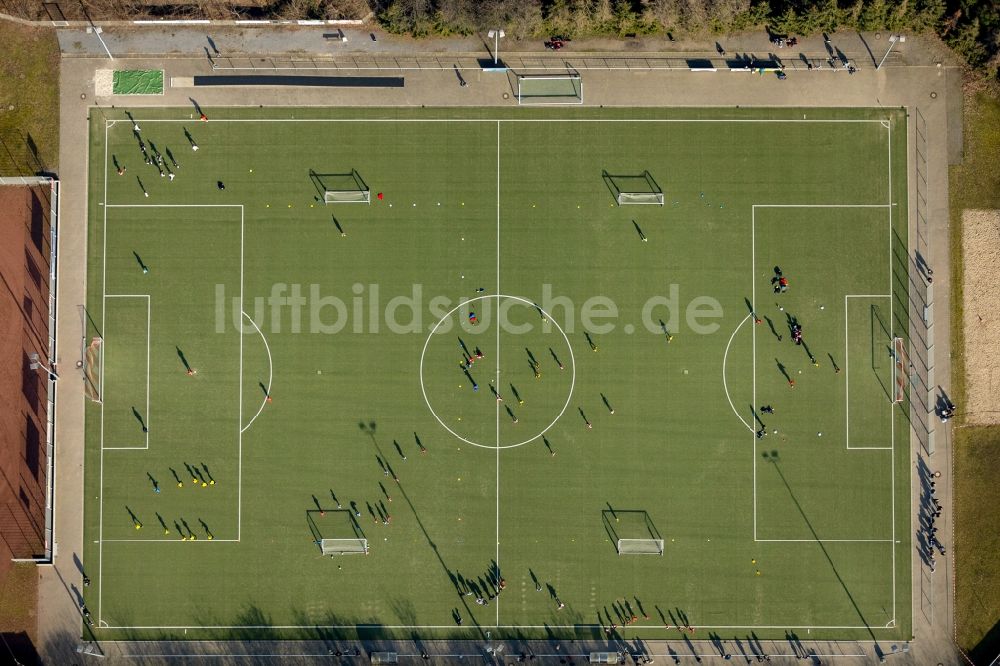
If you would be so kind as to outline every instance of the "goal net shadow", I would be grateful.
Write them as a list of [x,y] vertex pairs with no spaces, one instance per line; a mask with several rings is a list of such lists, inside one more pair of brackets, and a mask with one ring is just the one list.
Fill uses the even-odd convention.
[[306,511],[306,517],[313,543],[319,548],[322,555],[368,554],[368,539],[352,511],[347,509],[326,510],[312,509]]
[[370,203],[370,188],[357,170],[352,168],[349,172],[325,173],[320,173],[312,169],[309,170],[309,176],[317,192],[317,199],[327,204],[336,203]]
[[610,540],[619,555],[644,554],[662,555],[664,550],[664,539],[647,511],[639,509],[615,509],[610,506],[602,511],[602,522]]
[[612,174],[602,169],[602,177],[608,189],[618,206],[633,204],[664,205],[664,194],[661,187],[648,170],[632,174]]
[[894,383],[896,367],[895,361],[898,359],[896,339],[891,333],[882,309],[877,305],[873,303],[869,306],[870,310],[871,336],[870,365],[876,379],[881,387],[884,394],[892,402],[897,402],[895,387],[890,388],[889,383]]

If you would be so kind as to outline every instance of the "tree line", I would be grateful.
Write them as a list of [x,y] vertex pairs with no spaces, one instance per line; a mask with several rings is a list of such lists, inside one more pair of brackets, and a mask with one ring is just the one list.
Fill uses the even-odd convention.
[[54,0],[0,0],[0,11],[32,20],[120,20],[169,18],[246,19],[362,19],[373,15],[380,26],[389,32],[417,37],[469,35],[502,25],[512,38],[543,38],[555,35],[570,37],[687,36],[722,35],[765,28],[777,34],[805,36],[835,30],[934,32],[970,65],[996,79],[1000,65],[1000,3],[996,0]]
[[776,34],[805,36],[838,30],[928,32],[937,34],[970,65],[996,77],[1000,62],[1000,2],[987,0],[376,0],[375,14],[381,26],[390,32],[418,37],[473,34],[500,25],[515,38],[540,38],[556,35],[572,37],[666,35],[695,36],[722,35],[765,28]]

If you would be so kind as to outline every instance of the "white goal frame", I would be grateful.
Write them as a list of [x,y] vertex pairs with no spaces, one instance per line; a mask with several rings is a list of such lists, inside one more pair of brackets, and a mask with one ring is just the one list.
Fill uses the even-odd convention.
[[662,556],[664,553],[664,540],[660,539],[646,538],[642,539],[628,538],[619,538],[616,543],[616,547],[618,555],[658,555]]
[[639,205],[664,205],[664,194],[661,192],[619,192],[617,196],[617,202],[619,206],[632,204]]
[[[519,105],[583,105],[582,75],[575,73],[553,75],[537,75],[517,74],[517,99]],[[571,95],[558,92],[551,94],[530,94],[526,92],[526,85],[527,81],[562,81],[569,82],[569,86],[575,92]]]
[[339,538],[337,539],[321,539],[318,541],[322,554],[331,556],[355,554],[362,554],[367,555],[369,551],[367,538]]
[[339,203],[364,203],[370,205],[371,201],[370,190],[367,189],[363,190],[326,190],[324,193],[324,201],[326,204]]

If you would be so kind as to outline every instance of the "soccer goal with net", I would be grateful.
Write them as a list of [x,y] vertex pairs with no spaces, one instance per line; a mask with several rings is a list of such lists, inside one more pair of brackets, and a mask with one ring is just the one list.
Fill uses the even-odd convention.
[[339,203],[365,203],[370,204],[370,190],[326,190],[324,193],[324,200],[326,204]]
[[94,336],[86,347],[83,362],[83,372],[85,384],[85,394],[88,399],[98,403],[102,402],[102,377],[103,355],[103,339],[99,336]]
[[631,555],[638,554],[663,555],[664,551],[664,540],[660,539],[644,538],[619,538],[616,547],[619,555]]
[[900,403],[904,402],[908,382],[909,362],[905,342],[902,338],[896,337],[893,344],[894,354],[894,384],[895,388],[894,403]]
[[315,186],[323,195],[324,204],[349,203],[358,203],[371,204],[371,195],[369,186],[354,168],[350,172],[338,173],[319,173],[310,169],[310,176]]
[[537,75],[517,74],[517,98],[520,105],[556,105],[583,104],[582,77],[576,73],[564,74],[541,74]]
[[320,539],[318,543],[321,549],[322,554],[333,556],[337,555],[360,554],[368,555],[368,540],[365,538],[338,538],[336,539]]
[[663,191],[647,169],[639,174],[631,174],[613,175],[604,170],[603,177],[607,186],[614,196],[618,205],[658,205],[663,206],[665,200]]

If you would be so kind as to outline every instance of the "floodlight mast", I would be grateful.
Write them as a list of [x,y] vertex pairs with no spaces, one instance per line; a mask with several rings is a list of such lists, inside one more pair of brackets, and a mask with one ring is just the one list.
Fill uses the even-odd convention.
[[30,363],[29,366],[31,370],[43,369],[48,373],[51,379],[58,380],[59,378],[58,374],[52,369],[41,362],[39,354],[36,352],[32,352],[29,356]]
[[494,38],[495,42],[494,55],[494,65],[497,66],[498,64],[498,56],[499,38],[505,37],[505,33],[503,29],[498,28],[496,29],[492,29],[488,31],[488,37]]
[[889,46],[885,54],[880,61],[876,67],[876,70],[879,70],[884,63],[887,58],[895,45],[899,42],[905,42],[905,36],[891,34],[889,37]]

